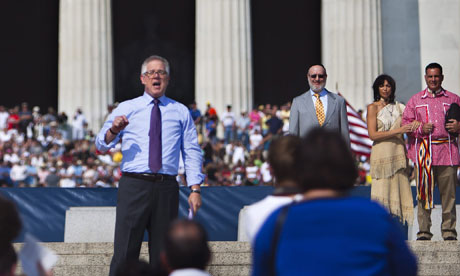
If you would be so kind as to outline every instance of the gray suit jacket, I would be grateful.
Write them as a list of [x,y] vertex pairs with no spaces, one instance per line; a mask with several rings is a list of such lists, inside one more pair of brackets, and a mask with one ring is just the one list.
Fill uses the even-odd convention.
[[[320,126],[317,119],[315,107],[313,103],[312,96],[313,91],[309,90],[301,95],[294,98],[291,108],[289,126],[289,133],[295,135],[303,137],[307,134],[310,129]],[[332,92],[327,91],[327,112],[325,121],[322,127],[333,130],[336,130],[340,132],[348,144],[350,143],[349,128],[345,100],[340,96]]]

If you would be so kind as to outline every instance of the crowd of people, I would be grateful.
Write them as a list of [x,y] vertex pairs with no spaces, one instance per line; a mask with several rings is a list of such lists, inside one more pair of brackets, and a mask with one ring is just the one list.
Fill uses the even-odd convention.
[[115,150],[107,154],[99,154],[94,144],[94,133],[88,129],[88,124],[81,110],[77,109],[71,121],[64,112],[57,114],[51,106],[46,113],[41,113],[39,107],[34,107],[31,111],[27,103],[22,103],[20,108],[16,106],[10,109],[0,106],[0,187],[112,187],[120,176],[118,164],[121,160],[121,154],[119,150]]
[[[120,144],[106,153],[99,152],[94,145],[95,134],[89,128],[83,112],[79,108],[71,118],[63,112],[58,114],[51,106],[46,112],[41,112],[39,107],[29,108],[28,102],[23,104],[7,109],[0,105],[0,187],[116,187],[121,176],[120,165],[122,157]],[[290,102],[280,106],[268,104],[257,106],[249,112],[244,111],[236,115],[229,104],[225,112],[219,113],[208,102],[206,111],[201,112],[193,102],[190,106],[190,113],[195,123],[203,156],[203,171],[206,176],[204,185],[214,186],[219,185],[229,186],[248,185],[272,185],[273,179],[266,160],[268,147],[273,139],[288,133],[289,128]],[[185,179],[181,170],[178,179],[180,185],[185,185]],[[114,106],[109,106],[108,111],[112,110]]]
[[[89,128],[83,113],[79,108],[70,120],[64,112],[57,114],[53,108],[49,107],[47,113],[41,113],[37,106],[30,111],[27,103],[22,103],[21,108],[17,106],[8,109],[0,105],[0,187],[116,187],[121,175],[119,166],[122,156],[119,146],[105,154],[99,153],[94,145],[94,133]],[[268,104],[257,106],[249,112],[242,111],[238,116],[233,112],[231,106],[227,106],[227,111],[220,114],[208,103],[205,111],[201,112],[195,103],[190,105],[190,112],[195,122],[199,140],[203,153],[203,171],[206,175],[205,185],[213,186],[218,185],[228,186],[251,185],[272,185],[273,179],[266,161],[269,144],[275,138],[287,134],[289,130],[290,102],[280,106]],[[356,185],[371,185],[370,160],[364,156],[356,156],[359,172]],[[179,175],[178,180],[181,185],[185,185],[183,175]],[[218,128],[221,128],[222,138],[218,138]],[[112,111],[115,105],[110,105],[108,111]]]
[[[225,112],[218,114],[214,107],[207,103],[207,108],[203,113],[197,109],[195,103],[190,106],[191,114],[196,126],[200,143],[203,150],[204,163],[204,171],[207,176],[207,184],[212,185],[272,185],[273,177],[270,172],[266,161],[267,151],[272,140],[287,133],[289,126],[290,103],[280,106],[267,104],[256,107],[249,112],[242,111],[238,116],[232,110],[232,106],[228,105]],[[222,127],[223,139],[217,139],[218,127]]]

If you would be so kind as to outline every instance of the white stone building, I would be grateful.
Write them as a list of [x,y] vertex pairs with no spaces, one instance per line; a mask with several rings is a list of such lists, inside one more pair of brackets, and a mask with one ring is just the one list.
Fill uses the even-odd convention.
[[[395,78],[397,85],[397,99],[404,102],[424,87],[423,77],[425,64],[438,61],[444,68],[445,79],[444,83],[445,89],[460,93],[460,0],[322,0],[320,13],[321,61],[328,70],[328,90],[338,91],[357,109],[364,109],[372,100],[371,84],[378,74],[387,73]],[[195,99],[202,111],[209,100],[218,111],[224,111],[227,104],[231,104],[236,114],[243,110],[248,110],[254,105],[253,70],[253,53],[259,50],[253,47],[251,21],[251,0],[195,0]],[[60,0],[59,43],[59,110],[71,114],[81,106],[93,130],[97,130],[106,112],[106,106],[114,101],[111,0],[88,0],[82,1]],[[305,17],[312,11],[304,10]],[[305,64],[304,75],[309,64]],[[305,27],[305,37],[309,30]]]

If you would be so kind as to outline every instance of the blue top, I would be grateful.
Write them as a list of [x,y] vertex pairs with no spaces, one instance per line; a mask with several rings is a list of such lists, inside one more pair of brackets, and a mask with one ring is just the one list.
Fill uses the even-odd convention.
[[7,180],[8,183],[12,183],[10,178],[10,174],[11,168],[5,165],[0,165],[0,180]]
[[201,117],[201,113],[199,109],[193,110],[194,109],[190,109],[190,113],[192,117],[192,118],[194,121],[199,117]]
[[[276,265],[277,275],[402,275],[406,276],[417,275],[417,265],[416,260],[406,244],[402,233],[388,212],[379,205],[365,198],[346,197],[311,200],[299,203],[290,207],[280,236],[276,258]],[[267,220],[256,237],[253,258],[253,275],[268,275],[269,261],[269,255],[275,222],[280,210],[278,209]]]
[[[150,116],[153,105],[153,97],[144,92],[142,96],[120,103],[116,109],[114,109],[104,124],[96,138],[96,145],[99,150],[104,152],[113,147],[122,139],[122,159],[121,170],[125,172],[146,173],[151,173],[148,165],[149,151],[149,140]],[[180,154],[181,152],[184,162],[188,186],[199,184],[203,182],[205,176],[201,173],[202,161],[202,153],[197,141],[197,132],[189,111],[184,105],[164,96],[159,98],[160,102],[160,109],[162,121],[162,167],[157,173],[173,175],[177,175],[178,171]],[[106,133],[111,126],[114,118],[125,114],[129,123],[111,143],[105,143],[105,137]]]

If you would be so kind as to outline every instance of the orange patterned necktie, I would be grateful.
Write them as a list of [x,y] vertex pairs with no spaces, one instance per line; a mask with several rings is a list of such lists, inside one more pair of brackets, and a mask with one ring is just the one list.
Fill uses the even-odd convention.
[[322,126],[325,120],[324,108],[322,102],[319,97],[320,97],[320,95],[315,93],[314,95],[317,99],[315,104],[316,114],[318,121],[320,126]]

